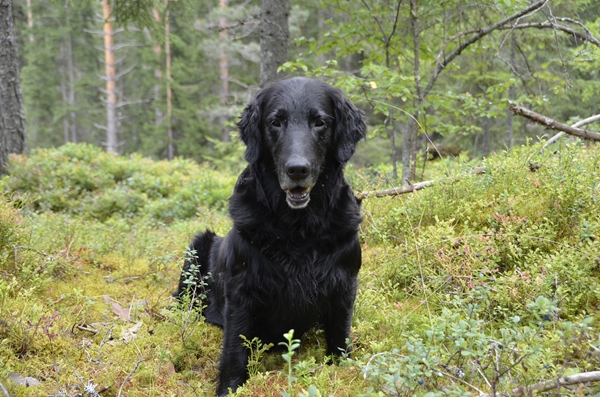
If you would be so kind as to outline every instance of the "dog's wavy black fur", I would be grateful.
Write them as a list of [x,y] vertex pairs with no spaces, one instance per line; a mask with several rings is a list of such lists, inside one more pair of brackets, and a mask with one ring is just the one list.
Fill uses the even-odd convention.
[[[246,145],[245,157],[249,164],[239,177],[229,202],[229,212],[233,221],[233,229],[223,238],[209,231],[197,234],[190,247],[191,254],[185,263],[176,296],[203,294],[206,321],[223,327],[224,335],[217,395],[226,395],[230,387],[233,391],[247,379],[248,352],[239,336],[258,337],[264,343],[277,343],[283,340],[283,334],[293,328],[298,337],[317,324],[324,330],[327,343],[327,354],[338,355],[347,350],[346,341],[349,335],[361,258],[358,229],[361,222],[360,203],[345,180],[343,173],[344,166],[354,152],[356,143],[365,136],[365,124],[362,112],[356,109],[341,91],[317,80],[295,78],[276,83],[260,91],[243,112],[239,125],[241,138]],[[190,288],[190,276],[199,285],[199,280],[208,279],[203,289]]]

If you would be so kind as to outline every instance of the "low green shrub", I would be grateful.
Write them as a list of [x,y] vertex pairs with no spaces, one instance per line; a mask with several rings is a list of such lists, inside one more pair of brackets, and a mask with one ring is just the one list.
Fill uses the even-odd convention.
[[[381,274],[408,294],[440,296],[445,293],[464,293],[484,283],[494,285],[493,312],[501,317],[524,312],[526,302],[540,295],[551,296],[558,300],[564,317],[593,312],[600,302],[600,243],[596,237],[600,226],[600,147],[569,143],[552,152],[541,152],[541,144],[516,148],[509,154],[495,155],[485,160],[486,173],[482,175],[464,174],[443,179],[436,186],[412,194],[388,198],[369,198],[364,200],[365,220],[362,237],[366,247],[373,247]],[[572,283],[573,279],[586,279],[585,283]]]
[[14,157],[9,167],[10,177],[6,185],[11,191],[29,195],[34,198],[32,209],[38,212],[50,211],[74,214],[93,219],[104,220],[114,216],[128,218],[141,215],[165,222],[170,222],[177,219],[189,219],[195,216],[200,206],[207,206],[219,211],[224,210],[235,181],[236,176],[218,172],[205,165],[199,165],[191,160],[155,161],[136,155],[124,157],[104,152],[100,148],[86,144],[68,144],[55,149],[36,149],[29,157],[19,156]]

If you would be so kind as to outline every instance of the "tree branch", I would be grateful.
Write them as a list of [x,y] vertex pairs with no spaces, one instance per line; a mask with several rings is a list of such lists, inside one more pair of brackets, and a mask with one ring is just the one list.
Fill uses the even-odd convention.
[[535,392],[543,392],[564,386],[592,382],[596,382],[600,381],[600,371],[589,372],[581,373],[553,380],[543,381],[530,386],[523,386],[513,389],[509,395],[512,397],[530,396]]
[[527,29],[529,28],[546,29],[553,29],[557,30],[562,31],[582,40],[589,42],[600,48],[600,41],[590,34],[589,33],[585,34],[577,31],[571,28],[565,26],[552,23],[549,20],[544,22],[534,23],[526,23],[514,25],[501,26],[497,28],[500,30]]
[[[360,199],[371,197],[378,197],[393,196],[410,193],[413,193],[419,190],[429,187],[446,179],[446,177],[437,181],[431,180],[421,182],[409,185],[399,188],[390,189],[375,191],[362,191],[355,196]],[[471,170],[471,173],[477,175],[483,174],[486,172],[484,167],[478,167]]]
[[[600,114],[581,120],[570,127],[577,128],[587,124],[598,121],[600,121]],[[546,148],[555,142],[562,137],[565,133],[562,131],[557,134],[552,137],[553,138],[548,139],[546,143],[543,148]]]
[[587,140],[600,141],[600,133],[582,129],[566,125],[546,116],[537,113],[518,105],[512,104],[508,107],[514,114],[522,116],[535,122],[543,125],[547,128],[558,131],[562,131],[570,135],[576,136]]
[[[436,59],[436,63],[428,84],[423,92],[423,97],[426,97],[433,86],[439,75],[450,62],[464,51],[468,47],[493,31],[517,19],[522,17],[531,12],[539,9],[546,4],[547,0],[541,0],[528,7],[496,23],[484,28],[470,31],[470,33],[479,32],[478,34],[468,39],[460,45],[446,57],[442,57],[446,46],[443,47]],[[453,36],[453,37],[457,37],[461,34]]]

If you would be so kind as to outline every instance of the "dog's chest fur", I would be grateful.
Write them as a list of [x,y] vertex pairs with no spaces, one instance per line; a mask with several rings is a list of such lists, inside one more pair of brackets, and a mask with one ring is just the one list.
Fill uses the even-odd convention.
[[[328,175],[313,192],[314,198],[307,208],[299,210],[289,208],[281,196],[278,203],[260,201],[262,196],[271,197],[281,194],[275,181],[271,186],[269,180],[258,181],[248,168],[240,176],[233,195],[230,200],[230,213],[234,222],[234,227],[229,237],[244,246],[244,251],[253,253],[254,260],[243,261],[234,269],[229,269],[229,277],[243,279],[246,290],[256,305],[272,306],[268,300],[277,299],[285,302],[289,312],[276,314],[285,317],[296,318],[304,312],[316,312],[336,291],[348,289],[355,282],[358,266],[340,260],[340,256],[355,254],[358,243],[357,231],[361,220],[360,207],[346,182],[342,179],[334,180]],[[322,191],[334,192],[328,197],[323,197]],[[324,185],[328,183],[335,184],[336,190]],[[334,216],[323,216],[326,211],[332,212]]]

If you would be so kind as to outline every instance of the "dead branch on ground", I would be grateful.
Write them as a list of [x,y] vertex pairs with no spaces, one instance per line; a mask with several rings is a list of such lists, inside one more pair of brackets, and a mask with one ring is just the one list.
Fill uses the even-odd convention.
[[[364,199],[370,197],[378,197],[393,196],[410,193],[413,193],[419,190],[429,187],[448,178],[443,178],[439,180],[430,180],[416,183],[399,188],[388,189],[384,190],[374,191],[362,191],[355,196],[360,199]],[[471,170],[471,174],[479,175],[485,173],[485,167],[478,167]]]
[[[600,382],[600,371],[592,371],[588,372],[580,373],[556,379],[544,381],[528,386],[520,386],[512,390],[508,395],[511,397],[519,397],[530,396],[534,393],[540,393],[566,386],[577,384],[583,384],[593,382]],[[491,397],[491,394],[485,394],[478,397]]]

